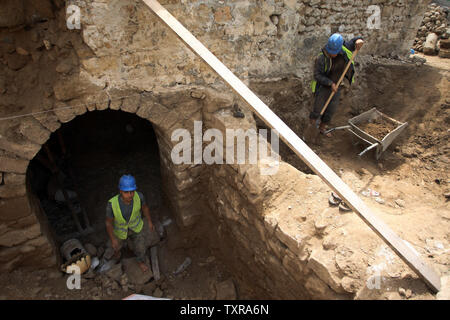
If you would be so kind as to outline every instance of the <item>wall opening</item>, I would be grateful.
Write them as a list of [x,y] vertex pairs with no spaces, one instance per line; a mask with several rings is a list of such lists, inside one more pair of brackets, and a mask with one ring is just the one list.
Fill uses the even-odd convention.
[[[134,115],[120,111],[107,110],[90,112],[76,118],[72,121],[61,126],[42,147],[40,151],[30,163],[27,174],[31,191],[39,198],[40,203],[57,244],[74,237],[89,236],[95,242],[101,242],[106,239],[105,222],[105,212],[106,202],[118,192],[118,180],[122,174],[132,174],[136,178],[139,190],[143,193],[150,208],[154,210],[161,207],[161,181],[158,143],[151,123]],[[80,234],[73,212],[75,212],[83,233]],[[70,204],[65,200],[67,196],[71,199]]]

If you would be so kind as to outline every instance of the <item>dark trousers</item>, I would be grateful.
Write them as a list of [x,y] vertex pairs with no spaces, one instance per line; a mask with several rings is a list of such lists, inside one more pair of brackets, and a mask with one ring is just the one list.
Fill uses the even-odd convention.
[[[129,229],[128,232],[127,239],[125,240],[118,239],[119,245],[119,250],[126,246],[136,255],[137,261],[142,262],[146,262],[146,252],[148,248],[157,244],[160,240],[159,235],[156,230],[151,232],[149,229],[147,219],[143,219],[144,225],[140,233],[136,233]],[[112,248],[112,245],[110,239],[108,239],[107,246]]]
[[[313,110],[310,114],[309,119],[318,119],[322,110],[332,91],[331,87],[325,86],[319,86],[316,91],[314,97],[314,106]],[[337,93],[336,92],[324,113],[321,118],[321,123],[329,123],[331,120],[339,104],[340,92],[340,88]]]

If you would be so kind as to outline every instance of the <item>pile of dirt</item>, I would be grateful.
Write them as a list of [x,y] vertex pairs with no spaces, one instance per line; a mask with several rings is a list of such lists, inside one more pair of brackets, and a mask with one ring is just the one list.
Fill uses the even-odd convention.
[[376,138],[376,139],[381,141],[385,136],[395,129],[398,125],[389,119],[388,119],[384,117],[380,117],[370,122],[362,123],[357,126],[363,131]]

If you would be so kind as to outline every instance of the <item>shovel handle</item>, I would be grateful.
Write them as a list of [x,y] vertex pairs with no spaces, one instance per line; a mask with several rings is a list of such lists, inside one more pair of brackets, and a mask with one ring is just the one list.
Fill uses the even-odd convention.
[[[359,51],[357,48],[353,53],[351,58],[347,64],[337,84],[337,87],[339,87],[341,83],[351,64],[354,60]],[[321,117],[326,110],[335,93],[333,90],[329,97],[320,114]]]

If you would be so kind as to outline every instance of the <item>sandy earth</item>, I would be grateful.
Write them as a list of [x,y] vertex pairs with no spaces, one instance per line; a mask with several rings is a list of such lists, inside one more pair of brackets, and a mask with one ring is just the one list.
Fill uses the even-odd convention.
[[[408,120],[409,129],[402,133],[382,155],[378,162],[375,158],[375,151],[370,151],[361,157],[357,155],[368,146],[346,130],[334,131],[331,138],[320,136],[318,144],[310,144],[311,148],[359,195],[372,210],[376,214],[403,239],[410,243],[441,276],[450,275],[450,204],[449,199],[450,185],[449,173],[450,101],[450,87],[449,82],[450,60],[420,55],[428,60],[425,65],[432,67],[432,71],[442,76],[435,86],[424,84],[416,94],[421,96],[415,105],[413,97],[405,103],[410,105],[403,110],[382,110],[398,121]],[[414,299],[433,299],[419,279],[415,286]],[[337,115],[333,126],[343,126],[353,115],[345,113]],[[305,168],[301,161],[291,154],[285,157],[288,162],[299,168]],[[400,82],[397,89],[404,90],[397,93],[407,95],[409,90],[419,90],[413,86],[407,89]],[[422,100],[427,101],[427,96],[437,96],[436,101],[425,105]],[[371,244],[360,238],[360,248],[369,248]],[[397,293],[392,299],[401,298]],[[383,103],[389,104],[388,96]],[[370,196],[370,190],[377,191]],[[428,80],[421,79],[425,84]]]

